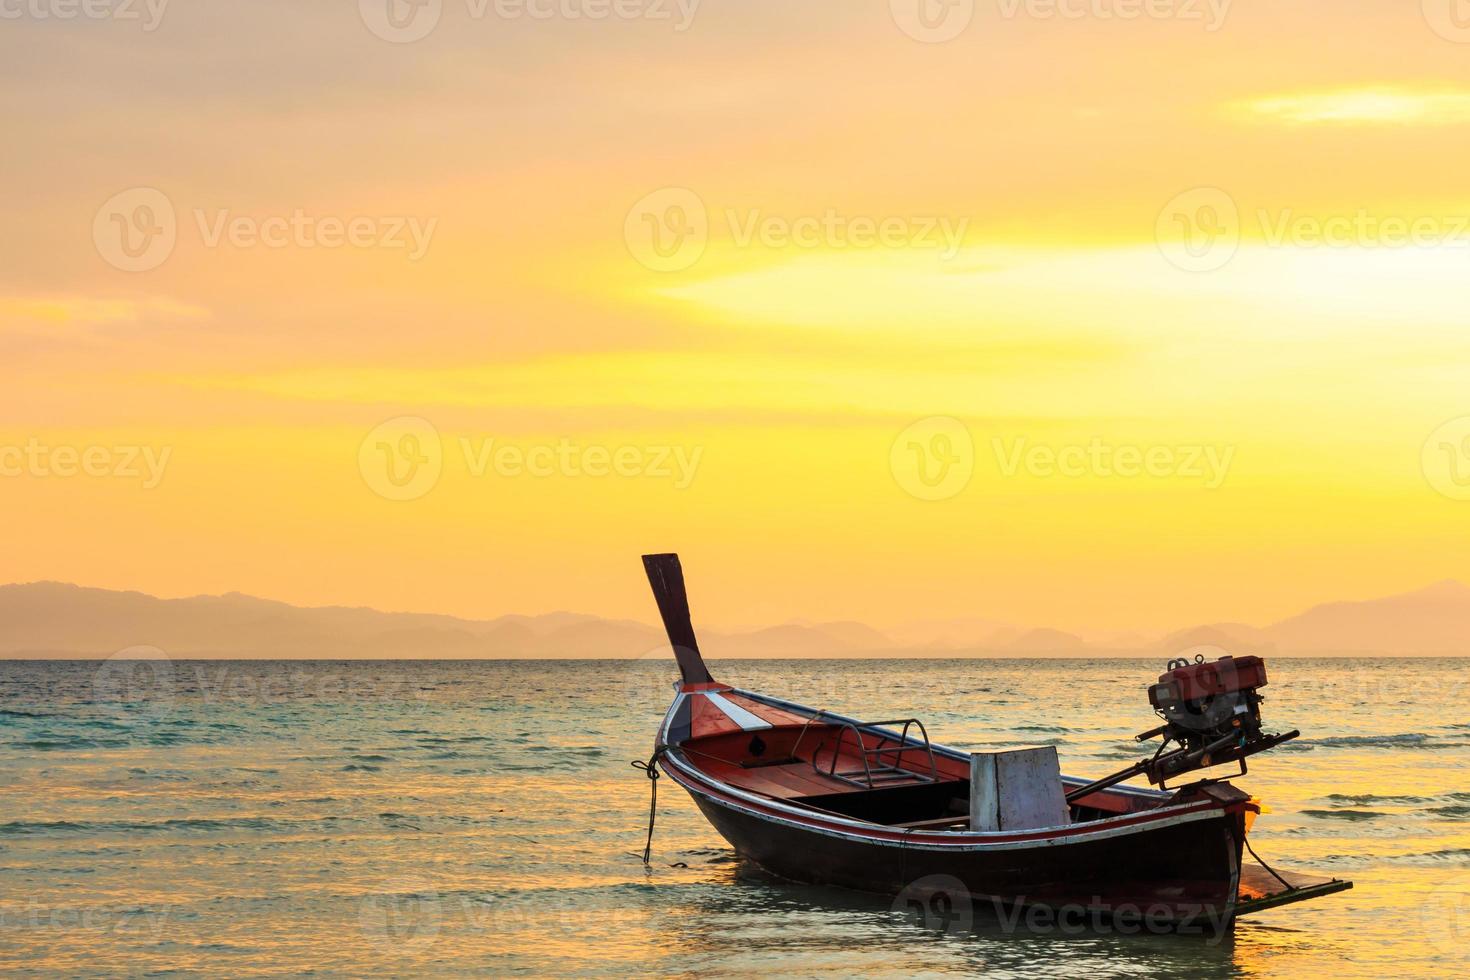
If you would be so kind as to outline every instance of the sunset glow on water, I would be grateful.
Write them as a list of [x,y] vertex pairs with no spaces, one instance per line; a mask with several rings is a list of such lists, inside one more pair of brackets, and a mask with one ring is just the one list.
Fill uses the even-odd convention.
[[[585,663],[175,663],[166,683],[145,671],[124,689],[94,663],[0,664],[0,895],[0,970],[8,974],[164,972],[237,975],[326,974],[714,975],[893,976],[952,971],[1099,977],[1455,975],[1467,968],[1465,907],[1470,898],[1470,723],[1465,710],[1466,661],[1281,660],[1274,662],[1267,716],[1304,732],[1299,741],[1255,759],[1238,784],[1267,802],[1250,840],[1268,863],[1354,880],[1353,891],[1244,918],[1231,939],[1014,929],[984,909],[946,932],[923,926],[888,898],[782,882],[739,861],[672,781],[662,779],[651,869],[641,866],[649,783],[628,761],[647,757],[674,671],[664,660]],[[943,743],[980,751],[1018,742],[1057,745],[1066,772],[1099,775],[1138,755],[1131,737],[1150,717],[1141,694],[1157,663],[1129,661],[722,662],[715,669],[733,682],[864,715],[914,711]]]

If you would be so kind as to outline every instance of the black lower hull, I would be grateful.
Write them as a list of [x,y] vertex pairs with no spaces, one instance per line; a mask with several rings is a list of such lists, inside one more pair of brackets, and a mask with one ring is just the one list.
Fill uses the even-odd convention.
[[1100,839],[1005,849],[945,850],[835,836],[769,820],[692,793],[710,823],[741,854],[772,873],[791,880],[901,896],[901,902],[922,909],[935,895],[1000,911],[1022,908],[1046,913],[1053,921],[1130,918],[1161,929],[1218,931],[1231,925],[1237,895],[1244,828],[1239,815],[1222,811],[1205,819],[1142,828]]

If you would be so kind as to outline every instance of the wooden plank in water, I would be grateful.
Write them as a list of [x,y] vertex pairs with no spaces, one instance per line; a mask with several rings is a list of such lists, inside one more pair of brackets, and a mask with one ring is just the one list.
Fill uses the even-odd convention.
[[1242,864],[1236,912],[1238,916],[1321,897],[1353,888],[1351,881],[1292,871],[1276,870],[1286,882],[1285,885],[1263,867],[1253,862],[1246,861]]

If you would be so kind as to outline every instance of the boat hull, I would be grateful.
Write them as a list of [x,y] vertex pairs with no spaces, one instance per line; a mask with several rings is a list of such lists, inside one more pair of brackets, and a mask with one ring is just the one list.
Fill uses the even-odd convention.
[[[866,722],[716,682],[698,651],[678,555],[653,553],[642,558],[680,673],[673,701],[658,732],[650,767],[656,766],[687,790],[715,829],[743,856],[780,877],[898,896],[894,908],[971,910],[988,905],[1003,914],[1026,909],[1025,919],[1008,916],[1002,921],[1052,929],[1104,918],[1135,922],[1133,930],[1218,931],[1230,927],[1236,915],[1347,889],[1352,883],[1308,876],[1287,877],[1263,867],[1242,871],[1241,852],[1259,803],[1226,781],[1205,779],[1170,791],[1117,785],[1137,766],[1096,782],[1051,771],[1060,786],[1033,776],[1034,787],[1057,805],[1044,814],[1005,815],[976,805],[983,798],[995,799],[1000,783],[974,785],[976,756],[933,743],[918,718]],[[1211,765],[1210,752],[1201,750],[1196,769]]]
[[1238,888],[1243,828],[1239,814],[1218,810],[1205,818],[1179,823],[1164,821],[1096,839],[1038,841],[1034,846],[960,849],[938,843],[866,840],[773,821],[685,786],[705,816],[738,853],[774,874],[798,882],[839,886],[924,902],[938,893],[967,902],[972,909],[1004,913],[1018,909],[1040,909],[1046,916],[1027,915],[1026,923],[1048,925],[1101,917],[1175,931],[1218,931],[1231,925]]

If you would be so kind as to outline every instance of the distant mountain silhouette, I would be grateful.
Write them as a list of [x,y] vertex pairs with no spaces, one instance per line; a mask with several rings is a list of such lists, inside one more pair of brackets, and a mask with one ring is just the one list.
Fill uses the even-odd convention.
[[1241,623],[1222,623],[1200,626],[1174,632],[1163,638],[1157,645],[1156,652],[1174,657],[1199,647],[1195,652],[1207,652],[1203,648],[1220,648],[1232,654],[1249,654],[1262,655],[1276,651],[1275,640],[1264,630]]
[[[664,656],[667,642],[660,628],[645,623],[564,612],[474,620],[434,614],[384,612],[367,608],[297,606],[236,593],[175,599],[50,582],[0,586],[0,656],[106,656],[131,646],[154,646],[174,656],[306,658],[628,658]],[[875,656],[898,654],[1032,656],[1133,654],[1175,656],[1195,648],[1216,647],[1230,653],[1437,655],[1470,653],[1470,587],[1448,580],[1410,593],[1363,601],[1326,603],[1264,628],[1224,622],[1181,630],[1152,642],[1142,638],[1089,642],[1071,633],[974,618],[915,623],[884,633],[855,622],[818,623],[801,621],[746,631],[700,630],[700,643],[709,657],[780,657]]]
[[[331,607],[304,608],[236,593],[175,599],[50,582],[0,586],[0,655],[107,655],[131,646],[152,646],[178,656],[308,658],[363,658],[634,657],[663,655],[667,641],[661,629],[644,623],[561,612],[535,616],[509,615],[490,620],[472,620],[443,615],[384,612],[367,608]],[[701,629],[701,642],[709,656],[816,656],[884,651],[893,645],[887,637],[858,623],[812,623],[730,634]]]
[[1470,654],[1470,587],[1451,579],[1408,593],[1371,600],[1322,604],[1266,628],[1263,632],[1282,650],[1307,653]]
[[888,635],[900,646],[915,649],[932,648],[944,650],[968,650],[1003,644],[1021,635],[1025,630],[1008,623],[979,617],[962,617],[945,620],[930,620],[906,624],[887,631]]
[[1053,629],[1040,628],[1027,631],[1003,643],[1001,648],[1006,651],[1019,654],[1050,655],[1086,652],[1088,647],[1079,636]]

